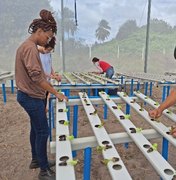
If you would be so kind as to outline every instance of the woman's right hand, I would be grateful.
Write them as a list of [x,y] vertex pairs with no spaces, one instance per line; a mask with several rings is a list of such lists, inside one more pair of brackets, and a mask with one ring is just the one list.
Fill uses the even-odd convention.
[[61,93],[58,93],[55,95],[57,99],[58,98],[60,101],[64,101],[64,99],[67,103],[68,99],[65,95]]

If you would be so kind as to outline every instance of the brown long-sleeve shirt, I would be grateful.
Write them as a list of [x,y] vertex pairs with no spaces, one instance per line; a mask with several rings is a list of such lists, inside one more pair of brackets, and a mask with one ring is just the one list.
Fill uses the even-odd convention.
[[20,47],[17,49],[15,65],[15,76],[16,84],[18,89],[32,97],[37,98],[44,99],[46,96],[46,91],[38,85],[43,81],[46,81],[46,79],[39,55],[39,53],[37,47],[35,43],[29,39],[26,40],[26,41],[22,43]]

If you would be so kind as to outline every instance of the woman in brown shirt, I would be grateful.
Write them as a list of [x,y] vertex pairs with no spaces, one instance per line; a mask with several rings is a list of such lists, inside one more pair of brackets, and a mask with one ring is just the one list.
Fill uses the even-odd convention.
[[30,118],[31,129],[30,134],[30,139],[32,156],[32,160],[30,166],[31,169],[40,167],[39,180],[55,180],[55,173],[49,168],[55,164],[54,162],[48,161],[47,154],[47,142],[49,131],[45,109],[45,101],[46,91],[48,91],[56,96],[58,99],[67,101],[67,97],[62,94],[57,92],[47,80],[40,60],[37,45],[45,46],[57,32],[56,22],[50,11],[44,10],[40,10],[40,18],[33,20],[29,27],[28,32],[31,34],[30,37],[21,44],[16,53],[15,71],[15,75],[16,83],[18,89],[17,94],[17,100],[19,103],[25,110],[28,114]]

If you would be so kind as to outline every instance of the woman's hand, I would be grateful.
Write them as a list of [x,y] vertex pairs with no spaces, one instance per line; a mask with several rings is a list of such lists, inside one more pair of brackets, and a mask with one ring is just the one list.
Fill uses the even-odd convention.
[[50,78],[55,79],[59,82],[61,81],[61,76],[59,74],[55,74],[50,76],[52,77]]
[[65,95],[61,93],[58,93],[54,96],[57,96],[55,97],[59,99],[59,101],[64,101],[64,99],[67,103],[68,99]]

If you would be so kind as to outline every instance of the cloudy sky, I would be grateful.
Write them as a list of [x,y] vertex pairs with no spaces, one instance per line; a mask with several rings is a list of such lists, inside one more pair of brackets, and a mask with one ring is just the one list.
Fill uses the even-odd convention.
[[[109,22],[109,26],[111,27],[111,34],[109,39],[115,37],[117,33],[119,28],[125,21],[130,19],[132,20],[136,20],[138,26],[145,24],[147,20],[147,16],[148,0],[102,0],[77,0],[77,5],[78,27],[79,30],[76,35],[77,38],[82,38],[86,39],[86,43],[90,44],[95,42],[96,38],[95,37],[95,32],[101,19],[104,19]],[[155,18],[162,19],[169,23],[172,26],[176,25],[176,0],[152,0],[151,18]],[[54,9],[56,11],[60,13],[61,5],[61,0],[51,0],[51,5]],[[64,6],[70,8],[74,13],[74,0],[64,0]]]

